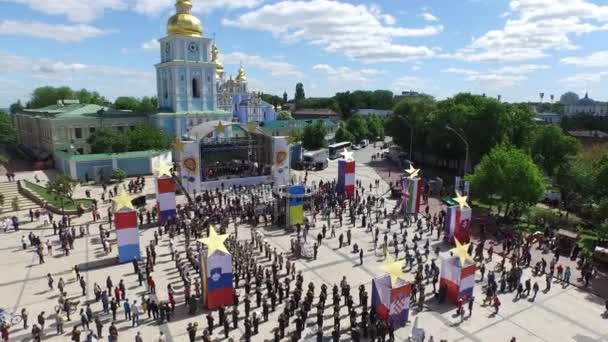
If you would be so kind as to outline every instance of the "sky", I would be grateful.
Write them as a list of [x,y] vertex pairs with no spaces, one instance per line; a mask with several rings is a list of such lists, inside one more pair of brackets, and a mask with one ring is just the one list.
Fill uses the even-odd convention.
[[[425,92],[441,99],[463,92],[484,93],[488,96],[499,96],[506,101],[537,101],[542,91],[546,102],[553,93],[557,99],[565,91],[574,91],[582,95],[587,91],[596,100],[608,101],[608,0],[375,0],[192,0],[194,13],[203,22],[204,36],[215,38],[228,74],[235,75],[241,62],[247,72],[250,89],[280,95],[286,90],[292,99],[296,82],[302,82],[307,96],[331,96],[340,91],[387,89],[397,93],[410,90]],[[19,99],[27,100],[33,89],[46,85],[93,89],[111,99],[121,96],[150,96],[156,94],[154,66],[161,59],[156,39],[166,36],[166,20],[175,12],[173,0],[0,0],[0,109]]]

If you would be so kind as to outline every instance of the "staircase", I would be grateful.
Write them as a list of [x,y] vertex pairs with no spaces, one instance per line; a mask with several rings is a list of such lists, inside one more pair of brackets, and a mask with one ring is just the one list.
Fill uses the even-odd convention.
[[12,204],[13,197],[17,197],[19,205],[20,210],[26,210],[40,208],[37,204],[33,202],[19,193],[17,185],[17,182],[0,182],[0,194],[4,194],[4,204],[1,208],[3,213],[13,212]]

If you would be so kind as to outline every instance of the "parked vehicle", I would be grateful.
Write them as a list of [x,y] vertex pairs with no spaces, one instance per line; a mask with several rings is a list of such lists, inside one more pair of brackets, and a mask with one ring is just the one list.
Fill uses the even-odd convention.
[[318,149],[320,150],[309,151],[303,152],[303,158],[302,163],[304,168],[309,169],[317,170],[321,170],[325,169],[328,165],[329,151],[328,149]]
[[363,148],[367,148],[365,147],[369,146],[369,140],[367,139],[363,139],[360,144],[360,146]]
[[329,159],[336,159],[340,157],[341,155],[340,153],[346,148],[348,148],[352,146],[351,142],[338,142],[340,143],[333,144],[328,146],[329,152]]

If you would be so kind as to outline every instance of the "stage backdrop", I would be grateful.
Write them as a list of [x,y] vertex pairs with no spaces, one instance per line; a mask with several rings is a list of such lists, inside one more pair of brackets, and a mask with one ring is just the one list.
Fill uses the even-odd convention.
[[200,146],[199,141],[189,142],[183,142],[183,150],[180,154],[180,174],[183,185],[187,191],[191,193],[195,189],[199,192],[201,184]]
[[275,187],[286,186],[290,184],[290,164],[289,147],[287,137],[281,136],[276,137],[272,137],[273,154],[273,158],[272,173]]

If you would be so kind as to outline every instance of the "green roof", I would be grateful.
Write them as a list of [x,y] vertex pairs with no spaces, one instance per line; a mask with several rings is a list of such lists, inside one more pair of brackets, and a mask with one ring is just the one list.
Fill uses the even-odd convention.
[[165,112],[161,111],[154,114],[152,115],[163,116],[170,116],[191,115],[209,115],[228,116],[232,116],[232,112],[221,110],[216,110],[214,111],[185,111],[169,112]]
[[150,150],[142,151],[137,151],[120,153],[98,154],[87,154],[77,155],[79,154],[72,155],[66,152],[60,150],[56,150],[54,155],[58,158],[66,160],[83,161],[90,161],[104,159],[110,159],[115,158],[119,159],[126,158],[147,158],[159,155],[167,151]]
[[278,129],[291,128],[302,128],[308,126],[306,125],[314,124],[318,122],[323,122],[327,127],[337,126],[336,122],[332,120],[326,119],[328,120],[320,119],[313,119],[309,120],[277,120],[265,122],[259,126],[263,129],[274,130]]
[[99,118],[98,112],[103,109],[103,118],[118,117],[136,117],[145,116],[144,114],[140,114],[132,111],[111,109],[107,107],[93,104],[78,104],[52,105],[36,109],[24,109],[21,114],[26,114],[38,116],[49,116],[60,119],[87,118]]

